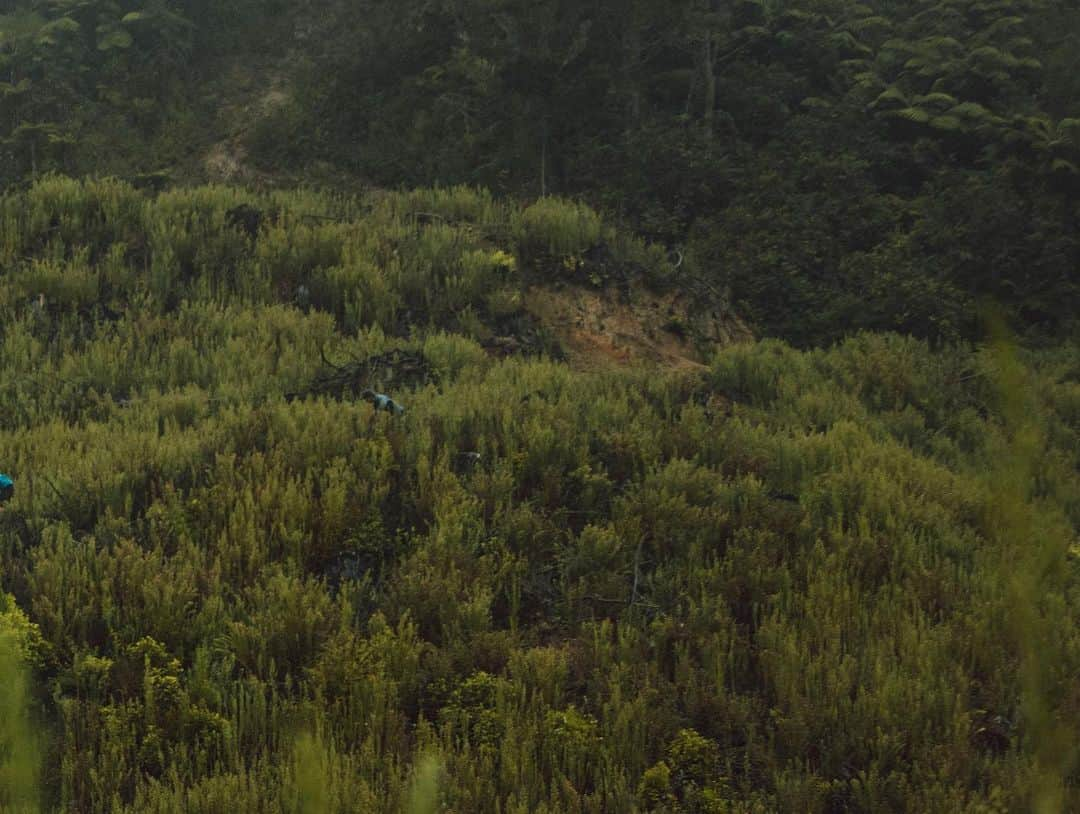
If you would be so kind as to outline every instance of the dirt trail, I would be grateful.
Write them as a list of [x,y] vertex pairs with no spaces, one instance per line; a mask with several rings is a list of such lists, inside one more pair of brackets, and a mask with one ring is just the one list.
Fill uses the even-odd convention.
[[218,116],[226,137],[212,145],[202,159],[202,168],[209,181],[221,183],[264,180],[261,174],[247,163],[247,155],[243,138],[259,119],[271,114],[288,102],[289,98],[284,75],[270,71],[257,72],[248,66],[237,64],[222,78],[227,90],[222,95],[228,102],[221,107]]

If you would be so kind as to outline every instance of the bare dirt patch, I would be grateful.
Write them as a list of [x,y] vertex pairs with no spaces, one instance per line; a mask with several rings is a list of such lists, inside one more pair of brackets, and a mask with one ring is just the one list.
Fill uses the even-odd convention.
[[529,314],[554,334],[562,346],[571,365],[580,369],[595,369],[612,366],[651,364],[670,368],[691,370],[704,368],[710,347],[753,339],[750,332],[737,318],[713,313],[694,313],[690,299],[683,293],[656,294],[641,288],[632,289],[629,297],[622,297],[614,288],[603,290],[566,284],[559,286],[532,286],[525,291],[525,307]]

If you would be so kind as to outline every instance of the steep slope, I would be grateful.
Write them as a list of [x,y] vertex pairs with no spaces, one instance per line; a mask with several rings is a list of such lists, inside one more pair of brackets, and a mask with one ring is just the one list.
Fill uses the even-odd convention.
[[[668,254],[609,228],[588,207],[550,198],[519,205],[470,188],[370,194],[363,199],[208,187],[146,195],[118,182],[50,179],[0,200],[0,468],[15,479],[15,498],[0,513],[0,668],[8,688],[0,721],[0,805],[36,797],[42,810],[117,814],[299,811],[620,812],[624,813],[1078,810],[1080,791],[1067,743],[1080,724],[1080,558],[1080,355],[1074,347],[1020,355],[1006,346],[934,348],[906,336],[862,334],[826,350],[800,352],[776,340],[707,347],[710,329],[737,339],[738,323],[692,308]],[[684,313],[701,326],[702,356],[659,323]],[[518,338],[506,359],[496,338]]]

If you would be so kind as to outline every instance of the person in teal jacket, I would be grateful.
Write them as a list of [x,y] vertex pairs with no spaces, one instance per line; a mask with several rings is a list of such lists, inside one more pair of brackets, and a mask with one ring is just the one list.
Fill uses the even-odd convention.
[[377,411],[382,410],[398,415],[404,414],[404,407],[385,394],[377,393],[370,389],[366,389],[361,392],[361,396],[372,403]]
[[0,473],[0,509],[13,497],[14,491],[14,482],[12,478],[5,474]]

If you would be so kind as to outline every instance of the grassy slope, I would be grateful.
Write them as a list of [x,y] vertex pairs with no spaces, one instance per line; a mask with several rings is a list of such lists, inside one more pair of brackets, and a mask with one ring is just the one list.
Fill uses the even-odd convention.
[[[449,811],[971,811],[1080,805],[1059,732],[1080,722],[1076,533],[1080,518],[1080,360],[1073,349],[1030,355],[1017,367],[1000,348],[940,350],[892,335],[856,337],[832,349],[802,353],[772,341],[717,349],[704,372],[627,368],[580,372],[543,358],[492,359],[473,338],[521,326],[519,289],[539,278],[636,268],[657,286],[672,283],[665,258],[611,232],[586,210],[552,200],[524,210],[466,190],[387,195],[358,202],[294,193],[262,198],[229,188],[202,188],[145,198],[120,185],[51,180],[2,201],[0,458],[19,483],[16,501],[0,517],[0,585],[38,628],[0,616],[28,645],[48,744],[40,767],[45,807],[85,811],[431,810],[433,789]],[[423,361],[425,376],[375,375],[408,409],[399,419],[351,397],[284,398],[336,369],[396,349]],[[253,237],[231,223],[227,212],[243,202],[266,216]],[[616,262],[590,267],[590,247],[606,244]]]

